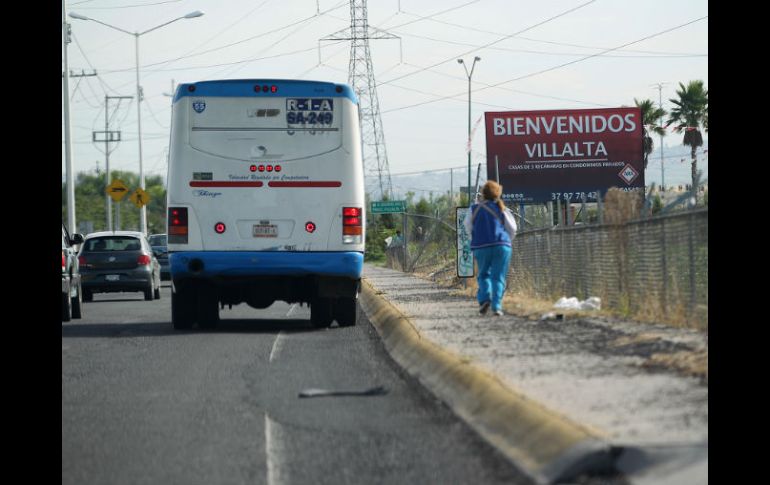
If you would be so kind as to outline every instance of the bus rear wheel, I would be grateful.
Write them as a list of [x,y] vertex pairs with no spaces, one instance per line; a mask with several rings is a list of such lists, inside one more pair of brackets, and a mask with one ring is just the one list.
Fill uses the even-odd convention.
[[214,286],[206,284],[201,284],[198,288],[197,308],[198,316],[198,323],[201,328],[212,328],[216,327],[219,321],[218,293]]
[[330,326],[333,320],[332,309],[332,301],[328,298],[323,298],[317,297],[311,304],[311,324],[316,328],[326,328]]
[[175,291],[172,291],[171,298],[172,322],[174,329],[181,330],[190,329],[194,322],[194,316],[195,302],[192,296],[192,292],[188,289],[183,287],[183,285],[176,285]]
[[334,310],[335,319],[336,319],[340,327],[344,327],[355,326],[357,316],[356,299],[352,297],[348,298],[339,298],[336,302]]

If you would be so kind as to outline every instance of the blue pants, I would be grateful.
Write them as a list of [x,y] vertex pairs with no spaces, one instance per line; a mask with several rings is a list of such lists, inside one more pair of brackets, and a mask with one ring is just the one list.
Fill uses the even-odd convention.
[[506,284],[506,278],[510,261],[511,253],[511,246],[499,245],[481,248],[472,250],[477,263],[477,277],[478,289],[477,298],[479,305],[487,300],[491,302],[492,311],[502,310],[502,299]]

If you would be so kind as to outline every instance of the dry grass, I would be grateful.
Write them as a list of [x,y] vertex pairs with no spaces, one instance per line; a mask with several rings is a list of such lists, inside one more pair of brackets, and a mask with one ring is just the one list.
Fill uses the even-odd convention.
[[641,212],[644,200],[642,192],[628,192],[615,188],[610,188],[606,194],[604,202],[603,214],[604,222],[608,224],[620,224],[638,218]]
[[708,349],[697,351],[682,351],[671,353],[654,354],[642,365],[645,367],[662,367],[674,369],[685,375],[695,377],[699,377],[708,380]]
[[[681,328],[695,326],[686,324],[684,306],[680,304],[674,305],[670,304],[668,313],[661,311],[658,299],[653,297],[640,306],[641,310],[629,316],[617,310],[604,307],[598,311],[557,310],[553,308],[555,299],[545,299],[534,294],[530,291],[519,291],[515,293],[507,293],[502,301],[505,313],[534,321],[540,320],[547,313],[561,314],[566,319],[591,318],[601,317],[613,320],[633,321],[640,323],[639,333],[621,337],[610,343],[611,348],[651,342],[661,338],[643,324],[647,323],[668,325]],[[646,368],[666,368],[683,374],[708,380],[708,348],[693,350],[681,350],[673,352],[653,354],[641,365]],[[414,273],[419,277],[436,282],[441,287],[453,289],[452,294],[467,297],[470,302],[475,302],[477,286],[474,278],[457,278],[453,263],[437,267],[426,273]],[[699,330],[707,330],[707,323],[705,328],[695,327]]]
[[[627,308],[612,308],[607,305],[608,299],[600,292],[595,295],[602,299],[602,310],[596,311],[557,310],[552,307],[559,296],[546,297],[537,293],[532,284],[528,284],[526,274],[522,274],[518,279],[516,292],[507,292],[503,300],[503,308],[506,313],[532,320],[539,320],[544,314],[552,312],[562,315],[566,318],[600,317],[651,324],[663,324],[674,327],[694,329],[704,331],[708,330],[707,309],[700,311],[696,318],[688,320],[685,303],[677,302],[668,302],[665,312],[658,296],[652,293],[643,301],[635,302],[634,311]],[[445,263],[423,268],[413,274],[420,278],[433,281],[441,287],[454,289],[456,294],[474,298],[476,294],[477,286],[475,278],[457,278],[455,262],[450,260]],[[616,204],[618,217],[630,217],[633,213],[632,204],[634,194],[611,189],[610,200],[623,201]]]

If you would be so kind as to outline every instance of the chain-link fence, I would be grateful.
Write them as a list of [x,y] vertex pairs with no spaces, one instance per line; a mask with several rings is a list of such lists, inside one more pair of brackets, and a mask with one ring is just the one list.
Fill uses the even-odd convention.
[[[616,224],[597,224],[553,227],[520,231],[513,243],[513,252],[508,282],[508,291],[554,301],[562,296],[575,296],[582,300],[591,296],[600,296],[603,305],[630,316],[708,328],[708,208],[703,208]],[[452,219],[408,214],[406,218],[406,245],[386,249],[387,266],[405,271],[452,275],[456,273],[456,234]]]
[[562,296],[575,296],[582,300],[591,296],[600,296],[605,305],[630,315],[641,315],[707,327],[708,293],[708,208],[619,224],[560,227],[523,232],[514,240],[512,260],[508,286],[509,291],[520,292],[553,299]]

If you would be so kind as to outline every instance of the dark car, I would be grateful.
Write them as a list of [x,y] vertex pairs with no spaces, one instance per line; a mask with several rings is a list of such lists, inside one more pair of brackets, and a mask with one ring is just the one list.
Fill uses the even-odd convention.
[[147,239],[141,232],[129,231],[116,231],[112,232],[100,232],[89,234],[83,243],[79,255],[80,268],[83,290],[83,300],[92,301],[94,293],[105,292],[128,292],[139,291],[144,292],[144,300],[160,299],[160,265]]
[[149,236],[148,240],[160,264],[161,270],[161,280],[170,280],[170,270],[167,245],[167,234],[154,234]]
[[71,318],[81,318],[82,289],[77,252],[73,246],[83,243],[83,236],[77,233],[70,235],[62,222],[62,283],[61,306],[62,322],[66,322],[71,320]]

